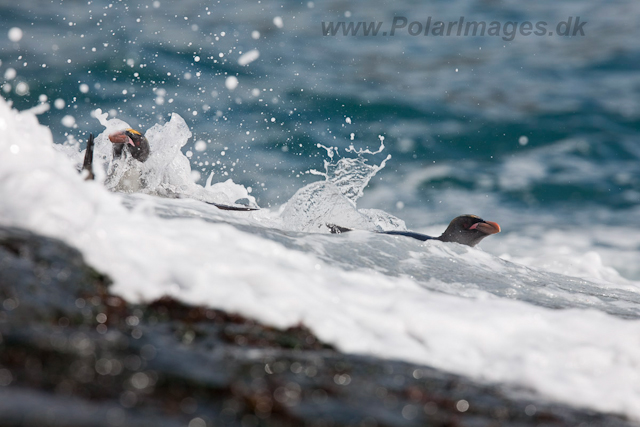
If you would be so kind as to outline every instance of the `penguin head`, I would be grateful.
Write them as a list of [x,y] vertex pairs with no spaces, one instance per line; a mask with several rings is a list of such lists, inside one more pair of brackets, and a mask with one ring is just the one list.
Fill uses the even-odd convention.
[[124,130],[115,132],[109,135],[109,140],[114,144],[113,147],[114,157],[117,158],[121,157],[123,150],[128,150],[132,156],[132,157],[141,162],[145,162],[148,158],[150,154],[150,146],[148,140],[139,131],[129,128]]
[[487,236],[501,232],[501,228],[496,222],[486,221],[475,215],[466,214],[457,217],[453,219],[443,234],[436,239],[446,242],[454,242],[470,246],[474,246]]

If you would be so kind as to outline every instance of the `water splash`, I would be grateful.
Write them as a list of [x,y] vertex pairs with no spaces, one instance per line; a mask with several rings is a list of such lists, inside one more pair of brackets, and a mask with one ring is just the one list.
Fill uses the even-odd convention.
[[244,186],[236,184],[230,179],[222,183],[212,184],[208,179],[206,187],[196,184],[193,180],[190,161],[181,151],[192,135],[187,124],[181,116],[174,113],[169,121],[163,125],[157,124],[150,128],[144,135],[150,143],[151,153],[148,160],[142,163],[125,154],[119,159],[113,159],[112,144],[107,137],[110,133],[131,127],[125,122],[118,119],[107,119],[108,114],[98,109],[93,114],[106,129],[95,139],[94,171],[98,180],[104,182],[105,187],[112,191],[133,193],[138,192],[172,198],[189,198],[209,202],[232,205],[238,200],[248,200],[250,206],[257,206],[255,199]]
[[338,147],[327,147],[318,143],[318,147],[326,150],[329,159],[324,161],[324,172],[312,169],[308,173],[323,176],[325,180],[310,184],[298,190],[282,209],[281,218],[286,228],[299,231],[329,233],[328,224],[334,224],[353,228],[373,231],[406,229],[403,221],[383,211],[374,209],[358,210],[355,203],[363,194],[364,189],[377,172],[384,168],[391,155],[382,160],[380,164],[369,164],[365,155],[378,155],[384,150],[384,137],[379,135],[380,147],[375,151],[364,149],[356,149],[352,144],[345,151],[356,155],[356,157],[343,157],[334,162],[334,157],[339,156]]
[[379,171],[385,167],[387,161],[391,158],[390,154],[378,165],[369,165],[364,155],[376,155],[380,153],[385,149],[384,142],[384,136],[379,135],[380,143],[378,150],[374,151],[367,149],[356,149],[352,143],[345,151],[356,154],[356,158],[345,157],[341,158],[337,162],[333,162],[334,154],[339,156],[338,147],[328,147],[318,144],[318,148],[324,148],[327,152],[329,159],[324,161],[324,166],[325,172],[321,172],[311,169],[309,173],[317,175],[324,176],[326,180],[336,186],[340,191],[342,195],[352,202],[354,207],[357,200],[363,196],[364,189],[370,181]]

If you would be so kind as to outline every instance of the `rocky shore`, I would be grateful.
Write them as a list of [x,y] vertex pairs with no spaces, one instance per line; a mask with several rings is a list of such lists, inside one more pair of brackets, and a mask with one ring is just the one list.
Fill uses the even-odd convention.
[[0,426],[315,426],[554,426],[579,425],[618,426],[637,425],[624,418],[545,402],[527,392],[478,382],[427,367],[363,356],[346,355],[319,341],[303,326],[278,331],[237,315],[203,307],[190,307],[168,298],[137,306],[109,293],[109,278],[87,265],[79,252],[60,241],[14,228],[0,227]]

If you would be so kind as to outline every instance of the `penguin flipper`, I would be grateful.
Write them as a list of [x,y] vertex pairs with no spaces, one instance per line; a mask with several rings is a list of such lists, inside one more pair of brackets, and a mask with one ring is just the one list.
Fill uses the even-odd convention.
[[240,206],[232,206],[214,203],[215,202],[204,202],[206,203],[214,206],[221,210],[238,211],[254,211],[259,210],[259,208]]
[[351,228],[344,227],[333,224],[326,224],[326,225],[330,230],[332,235],[333,234],[341,234],[346,232],[353,231],[353,229]]
[[87,146],[84,158],[82,170],[87,170],[88,174],[85,180],[94,180],[95,178],[92,168],[93,163],[94,143],[94,138],[93,134],[90,134],[87,142]]

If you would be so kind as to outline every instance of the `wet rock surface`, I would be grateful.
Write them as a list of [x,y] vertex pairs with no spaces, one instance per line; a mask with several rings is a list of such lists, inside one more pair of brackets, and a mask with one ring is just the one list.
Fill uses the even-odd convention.
[[542,402],[527,393],[479,383],[427,367],[363,356],[345,355],[320,342],[302,326],[283,331],[263,326],[240,316],[201,307],[189,307],[167,298],[145,305],[132,305],[108,293],[109,279],[85,264],[80,253],[59,241],[14,228],[0,227],[0,425],[5,426],[374,426],[494,426],[635,425],[624,418]]

